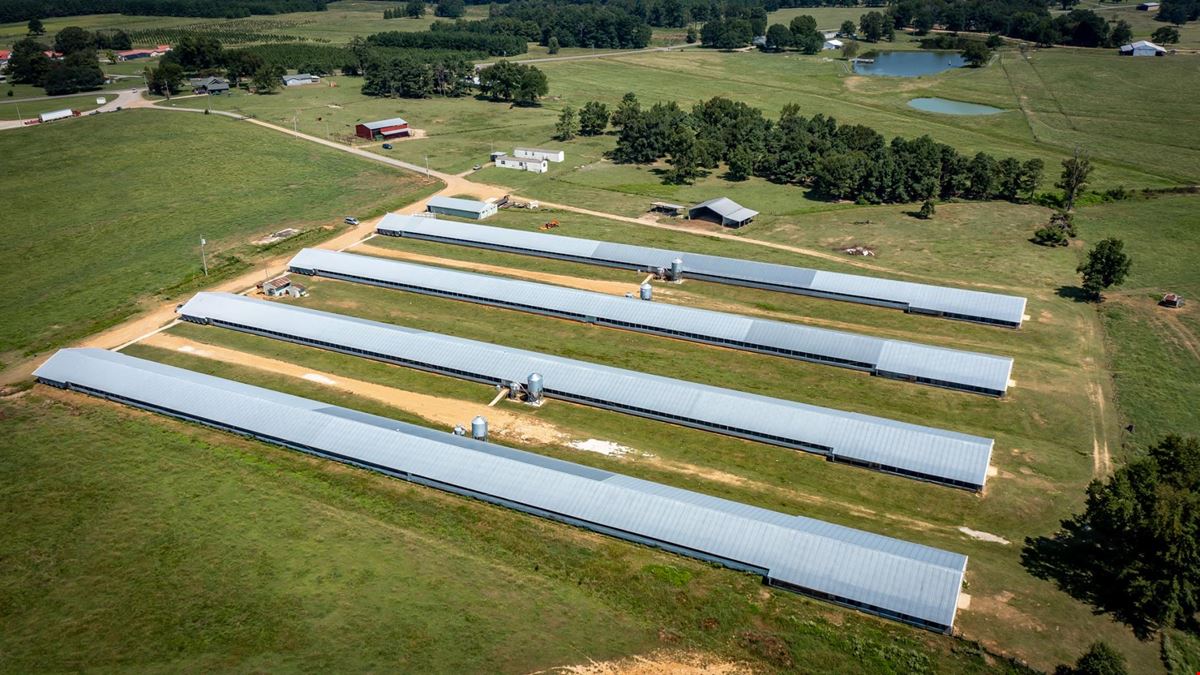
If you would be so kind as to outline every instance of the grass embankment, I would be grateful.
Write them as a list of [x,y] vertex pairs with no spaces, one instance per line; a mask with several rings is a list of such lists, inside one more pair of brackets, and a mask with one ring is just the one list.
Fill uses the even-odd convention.
[[284,669],[527,672],[661,648],[703,650],[769,670],[812,669],[827,672],[991,672],[1010,668],[967,644],[870,618],[831,610],[827,605],[763,588],[757,579],[276,448],[74,395],[37,393],[0,404],[0,523],[7,534],[0,545],[5,564],[0,570],[0,642],[6,669],[153,668],[196,670]]
[[[134,312],[143,298],[168,298],[247,270],[257,262],[321,240],[340,231],[342,217],[350,213],[364,218],[410,202],[433,190],[430,180],[224,118],[148,111],[131,111],[60,122],[40,128],[5,131],[0,137],[0,171],[6,177],[0,186],[0,230],[6,243],[0,255],[0,284],[6,289],[0,300],[0,363],[57,346],[113,324]],[[302,233],[272,246],[252,242],[289,226]],[[199,238],[206,237],[210,276],[201,273]]]

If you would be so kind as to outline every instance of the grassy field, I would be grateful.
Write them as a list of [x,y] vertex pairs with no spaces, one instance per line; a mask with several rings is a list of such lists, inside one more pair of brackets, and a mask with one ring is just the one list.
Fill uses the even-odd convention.
[[[57,32],[68,26],[76,26],[92,31],[103,29],[119,29],[128,32],[147,31],[148,38],[135,40],[135,47],[157,44],[160,37],[166,41],[180,29],[219,36],[243,31],[257,33],[297,36],[306,40],[332,44],[344,44],[354,37],[385,31],[413,31],[426,29],[437,19],[433,14],[433,4],[429,5],[425,16],[419,19],[383,20],[384,9],[403,8],[405,3],[367,0],[332,2],[324,12],[301,12],[270,16],[255,16],[242,19],[210,19],[191,17],[131,16],[119,14],[104,14],[44,19],[47,35],[40,39],[51,41]],[[26,36],[26,23],[0,24],[0,45],[8,46]],[[486,18],[487,5],[472,5],[467,8],[466,18]],[[154,35],[154,31],[165,31],[161,36]]]
[[[1172,25],[1155,19],[1157,11],[1139,11],[1136,3],[1115,3],[1096,0],[1085,0],[1076,7],[1091,9],[1110,21],[1125,20],[1132,26],[1134,40],[1150,39],[1153,32],[1163,26]],[[1192,22],[1176,27],[1180,33],[1181,39],[1179,45],[1162,45],[1167,48],[1195,49],[1200,48],[1200,22]]]
[[0,120],[32,119],[43,113],[68,108],[81,112],[85,112],[99,107],[96,101],[98,96],[112,99],[113,95],[102,92],[80,96],[38,101],[31,101],[23,103],[7,102],[0,98]]
[[773,670],[893,673],[994,672],[1012,669],[971,645],[842,611],[791,594],[765,590],[757,579],[278,449],[80,397],[55,393],[0,403],[0,520],[7,534],[0,546],[6,564],[0,570],[0,642],[6,670],[142,669],[231,670],[281,669],[527,672],[658,649],[699,651]]
[[1123,286],[1106,293],[1107,299],[1100,309],[1114,352],[1113,371],[1121,410],[1136,427],[1133,440],[1144,445],[1167,433],[1200,435],[1200,418],[1195,411],[1200,398],[1200,309],[1194,301],[1177,310],[1157,306],[1164,292],[1177,292],[1187,299],[1200,298],[1200,272],[1192,262],[1200,252],[1200,241],[1196,236],[1200,198],[1193,195],[1088,207],[1080,211],[1081,236],[1090,243],[1109,236],[1123,239],[1134,261],[1131,276]]
[[[1125,631],[1024,573],[1018,564],[1019,544],[1025,536],[1049,531],[1082,501],[1082,487],[1092,473],[1092,434],[1113,438],[1113,452],[1120,456],[1115,416],[1104,423],[1078,411],[1090,409],[1089,391],[1111,387],[1097,366],[1080,369],[1080,358],[1097,365],[1105,360],[1094,309],[1057,295],[1054,289],[1074,282],[1075,251],[1034,248],[1026,240],[1040,209],[962,205],[919,228],[895,206],[856,210],[871,243],[881,251],[872,273],[899,273],[924,263],[920,281],[984,281],[1030,296],[1031,321],[1018,332],[846,304],[696,282],[658,288],[658,299],[1015,356],[1017,385],[1004,402],[873,378],[832,368],[724,350],[455,302],[330,281],[314,281],[307,306],[806,402],[948,428],[997,438],[994,462],[999,470],[985,498],[824,462],[791,451],[556,402],[528,414],[585,437],[612,440],[657,457],[654,461],[612,459],[559,447],[534,446],[529,449],[768,507],[808,515],[969,554],[972,609],[960,612],[959,625],[968,636],[1046,667],[1070,658],[1098,634],[1119,645],[1139,664],[1152,669],[1158,660],[1153,646],[1139,644]],[[182,325],[171,330],[178,335],[407,390],[479,403],[489,400],[492,388],[224,331]],[[507,212],[488,222],[532,229],[542,218],[560,217],[565,234],[804,264],[811,260],[745,243],[721,241],[568,214]],[[371,244],[498,265],[636,283],[639,276],[607,269],[405,240],[378,237]],[[131,352],[194,367],[212,368],[212,364],[188,355],[136,350]],[[846,223],[816,223],[802,233],[818,243]],[[961,526],[1002,536],[1012,545],[973,540],[957,529]],[[964,255],[971,247],[989,250],[989,261]],[[986,240],[969,243],[971,232],[990,225]],[[1043,640],[1048,626],[1059,636],[1052,647]],[[258,383],[267,375],[241,372]]]
[[[364,217],[407,203],[432,189],[426,180],[222,118],[149,111],[127,111],[0,133],[0,170],[6,177],[0,187],[0,230],[5,238],[0,276],[5,292],[0,301],[0,353],[4,362],[28,352],[42,351],[94,332],[133,313],[142,299],[175,297],[202,284],[199,238],[209,239],[210,283],[249,268],[259,260],[333,235],[347,212]],[[274,246],[258,246],[251,242],[288,226],[303,233]]]
[[[990,67],[909,80],[859,77],[828,57],[692,50],[542,64],[552,89],[540,108],[521,108],[475,99],[369,99],[356,77],[261,97],[238,93],[211,103],[322,137],[345,139],[358,121],[401,115],[428,135],[378,153],[458,173],[486,160],[488,150],[535,144],[566,148],[568,160],[543,176],[491,168],[474,175],[528,197],[634,217],[656,199],[689,203],[725,194],[763,213],[736,241],[674,232],[563,211],[504,211],[487,223],[530,230],[556,217],[564,234],[1005,292],[1029,297],[1029,319],[1019,332],[911,315],[890,310],[692,281],[656,287],[656,299],[1015,357],[1014,386],[1002,401],[871,377],[843,370],[340,282],[315,280],[305,306],[996,438],[995,474],[983,496],[820,461],[802,453],[555,401],[539,409],[498,404],[582,438],[612,440],[640,451],[623,458],[529,443],[526,449],[968,554],[969,606],[956,623],[966,637],[1044,669],[1072,660],[1096,638],[1118,646],[1136,672],[1161,672],[1160,650],[1023,571],[1018,558],[1024,537],[1050,533],[1084,502],[1084,487],[1107,451],[1117,464],[1166,432],[1199,433],[1200,321],[1195,302],[1176,312],[1154,306],[1163,290],[1200,298],[1194,194],[1080,206],[1080,240],[1065,249],[1038,248],[1027,240],[1050,210],[1006,203],[942,203],[931,221],[916,220],[909,205],[867,207],[810,200],[800,188],[707,176],[692,186],[662,186],[655,168],[616,166],[603,159],[612,136],[556,143],[552,131],[560,108],[636,91],[645,105],[670,98],[686,105],[719,92],[775,113],[788,102],[892,135],[928,133],[962,151],[1045,158],[1049,191],[1061,158],[1079,144],[1094,155],[1093,187],[1159,187],[1200,182],[1200,101],[1178,93],[1196,75],[1192,57],[1124,60],[1097,50],[1004,51]],[[753,579],[177,423],[39,389],[0,405],[0,523],[16,535],[0,546],[0,604],[0,652],[20,669],[158,665],[165,669],[260,669],[280,661],[333,670],[533,670],[666,648],[708,652],[772,669],[832,672],[967,672],[1005,666],[973,647],[763,588]],[[37,350],[96,330],[130,313],[137,298],[179,296],[200,287],[195,239],[208,236],[222,276],[284,251],[249,243],[287,225],[307,230],[282,248],[311,243],[345,214],[364,216],[404,204],[429,191],[414,179],[223,119],[140,111],[0,135],[6,250],[0,353]],[[181,324],[171,334],[408,391],[479,404],[494,396],[493,388],[228,331]],[[137,344],[128,353],[441,428],[445,425],[312,382]],[[1122,237],[1135,261],[1133,276],[1100,307],[1075,301],[1076,267],[1089,245],[1106,236]],[[635,285],[639,274],[381,236],[371,246]],[[959,118],[915,112],[906,101],[926,95],[991,104],[1009,111],[989,118]],[[829,253],[852,244],[871,246],[877,256],[838,261],[754,245],[756,238]],[[373,22],[386,3],[336,3],[330,12],[357,13],[322,27],[331,41],[338,26]],[[89,198],[61,205],[45,200],[44,184],[67,179]],[[810,12],[833,29],[850,9],[780,11],[771,22]],[[118,581],[94,599],[85,592],[97,573]],[[1170,654],[1191,654],[1195,646],[1181,637]],[[39,641],[48,625],[66,640]],[[126,597],[151,597],[134,609]]]
[[[990,67],[914,79],[872,78],[849,74],[845,63],[825,57],[750,53],[727,54],[695,50],[541,64],[551,81],[551,93],[540,108],[520,108],[474,99],[379,100],[360,96],[357,78],[338,78],[338,88],[313,88],[266,97],[230,96],[218,105],[325,136],[345,139],[355,122],[400,114],[428,137],[395,143],[394,156],[456,173],[486,161],[488,151],[518,145],[551,144],[558,110],[597,98],[614,105],[627,90],[637,93],[645,105],[661,100],[676,100],[685,106],[711,95],[710,82],[720,81],[722,94],[760,107],[773,116],[785,103],[798,102],[806,114],[824,112],[843,122],[868,124],[888,136],[926,133],[967,153],[984,150],[1000,156],[1043,157],[1048,167],[1043,189],[1050,190],[1060,161],[1078,145],[1091,153],[1095,166],[1094,187],[1153,187],[1200,182],[1200,136],[1187,121],[1200,115],[1200,102],[1176,96],[1172,83],[1195,71],[1190,59],[1123,59],[1103,52],[1062,49],[1043,50],[1027,55],[1008,50]],[[736,184],[722,180],[718,171],[690,186],[662,186],[656,167],[616,166],[602,158],[615,142],[611,135],[566,143],[568,161],[542,175],[487,169],[479,180],[507,185],[527,195],[629,215],[643,213],[649,200],[698,201],[722,193],[764,213],[759,224],[786,223],[801,215],[838,206],[808,199],[803,190],[753,180]],[[995,116],[964,118],[920,112],[906,106],[911,98],[928,95],[991,104],[1009,111]]]

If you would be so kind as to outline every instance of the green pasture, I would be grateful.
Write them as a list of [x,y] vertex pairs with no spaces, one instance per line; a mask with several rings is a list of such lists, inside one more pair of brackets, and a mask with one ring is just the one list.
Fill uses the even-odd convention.
[[[0,203],[0,228],[6,243],[3,248],[0,349],[4,362],[94,333],[134,313],[142,299],[168,297],[249,269],[255,262],[335,234],[347,213],[365,217],[405,204],[428,193],[433,186],[421,178],[224,118],[158,111],[125,111],[0,133]],[[269,247],[250,242],[290,226],[303,234]],[[199,238],[207,238],[211,277],[202,278]]]
[[22,102],[10,102],[0,97],[0,120],[35,119],[39,114],[68,108],[81,112],[85,112],[99,107],[96,101],[97,97],[114,98],[116,94],[102,92],[72,97]]

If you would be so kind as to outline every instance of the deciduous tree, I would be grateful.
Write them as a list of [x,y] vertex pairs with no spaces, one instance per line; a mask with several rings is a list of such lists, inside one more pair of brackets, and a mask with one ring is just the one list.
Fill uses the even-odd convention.
[[576,136],[579,126],[575,109],[570,106],[565,106],[561,112],[556,127],[556,136],[558,140],[565,141],[572,140]]
[[27,35],[32,36],[39,36],[44,35],[46,31],[42,21],[37,18],[33,18],[28,21],[27,28]]
[[1197,614],[1200,610],[1200,565],[1195,564],[1200,552],[1200,441],[1193,437],[1168,436],[1118,469],[1106,481],[1095,480],[1088,486],[1084,512],[1062,522],[1060,530],[1052,536],[1026,540],[1021,562],[1036,576],[1055,581],[1061,589],[1131,627],[1137,636],[1146,638],[1161,629],[1175,627],[1194,631]]
[[1082,654],[1073,666],[1063,664],[1055,668],[1054,675],[1127,675],[1128,671],[1124,657],[1115,649],[1103,641],[1099,641],[1092,644],[1086,653]]
[[582,107],[580,114],[580,134],[586,136],[591,136],[603,134],[609,123],[609,111],[606,105],[598,101],[590,101]]
[[1072,157],[1062,161],[1063,170],[1059,181],[1054,185],[1063,190],[1062,202],[1065,210],[1069,211],[1073,210],[1076,199],[1086,184],[1092,170],[1088,154],[1080,148],[1076,147]]
[[408,18],[421,18],[425,13],[426,8],[424,0],[409,0],[405,6],[405,13]]
[[1122,283],[1128,274],[1131,267],[1131,259],[1123,250],[1123,241],[1113,238],[1107,238],[1099,242],[1088,252],[1086,261],[1077,268],[1077,272],[1081,273],[1083,290],[1094,299],[1099,300],[1103,290]]
[[284,68],[276,64],[265,64],[256,71],[252,77],[252,83],[256,94],[268,94],[274,92],[282,86],[282,78],[286,74]]

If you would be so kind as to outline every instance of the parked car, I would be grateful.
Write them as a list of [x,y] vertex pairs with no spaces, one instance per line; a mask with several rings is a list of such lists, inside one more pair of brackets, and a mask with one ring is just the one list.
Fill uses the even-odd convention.
[[389,143],[385,143],[382,145],[382,149],[386,150],[390,150],[394,147]]
[[360,221],[357,218],[353,217],[347,217],[344,219],[344,223],[354,226],[360,225]]
[[478,164],[477,164],[473,166],[473,170],[478,171],[482,169],[482,166]]

